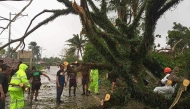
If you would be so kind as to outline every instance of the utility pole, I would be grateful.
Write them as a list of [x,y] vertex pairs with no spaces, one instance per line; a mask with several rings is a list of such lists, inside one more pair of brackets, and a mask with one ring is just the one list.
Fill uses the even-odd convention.
[[[11,11],[9,14],[9,19],[10,23],[9,28],[9,35],[8,42],[12,41],[11,40],[11,26],[12,20],[11,19],[11,15],[18,15],[16,14],[11,14]],[[11,54],[10,51],[10,45],[9,43],[8,48],[7,57],[11,57],[10,54]],[[19,15],[22,16],[29,16],[27,15]]]
[[[8,42],[10,42],[11,38],[11,21],[12,23],[11,18],[11,11],[9,14],[10,25],[9,26],[9,35]],[[10,57],[10,45],[9,43],[8,48],[7,57]]]

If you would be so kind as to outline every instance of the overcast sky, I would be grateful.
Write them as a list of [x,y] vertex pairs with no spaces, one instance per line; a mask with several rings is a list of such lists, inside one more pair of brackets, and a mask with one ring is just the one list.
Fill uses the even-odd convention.
[[[81,24],[78,16],[74,15],[66,15],[68,16],[63,16],[59,17],[53,21],[43,26],[38,29],[33,33],[27,37],[25,41],[27,45],[32,41],[36,41],[38,45],[42,47],[42,57],[51,57],[51,56],[55,57],[60,55],[61,51],[65,46],[66,42],[65,41],[73,37],[73,34],[79,34],[81,30]],[[190,27],[190,0],[185,0],[179,4],[177,8],[173,8],[169,11],[165,13],[157,23],[155,34],[158,34],[162,35],[162,39],[156,39],[155,41],[156,43],[160,43],[162,47],[166,45],[165,42],[165,36],[167,36],[167,31],[172,29],[173,23],[174,22],[180,23],[184,26]],[[65,8],[63,4],[60,3],[55,0],[33,0],[32,4],[24,11],[23,15],[29,15],[21,17],[11,24],[11,39],[16,39],[22,36],[24,33],[31,19],[37,14],[45,9],[61,9]],[[5,2],[0,2],[0,9],[1,11],[0,16],[7,18],[9,18],[9,13],[11,12],[13,14],[18,13],[24,6],[28,4],[28,1],[15,2],[15,1],[8,2],[3,1]],[[0,41],[4,44],[8,42],[8,29],[5,30],[0,36]],[[51,15],[46,13],[37,18],[32,25],[32,27],[36,25],[39,22],[47,18]],[[5,27],[8,23],[8,21],[1,20],[0,22],[0,26]],[[12,44],[11,47],[15,47],[17,43],[16,44]],[[15,15],[11,15],[12,19]],[[28,45],[27,47],[26,45],[26,50],[28,49]],[[76,0],[77,2],[80,0]],[[2,29],[0,29],[1,33]]]

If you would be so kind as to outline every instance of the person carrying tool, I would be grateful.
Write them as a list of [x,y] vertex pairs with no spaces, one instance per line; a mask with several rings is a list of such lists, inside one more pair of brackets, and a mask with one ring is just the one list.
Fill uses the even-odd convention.
[[11,101],[10,105],[10,109],[24,109],[24,89],[26,89],[30,87],[30,85],[27,78],[25,71],[26,70],[28,66],[25,64],[21,63],[19,66],[19,70],[12,76],[9,86],[8,90],[10,95]]
[[98,69],[91,69],[90,72],[90,84],[88,90],[90,94],[91,89],[94,88],[95,95],[96,93],[98,95],[99,94],[98,91],[98,86],[99,74]]
[[164,84],[164,86],[160,86],[156,87],[153,91],[157,93],[165,95],[165,97],[167,97],[169,96],[167,95],[172,96],[172,94],[173,94],[175,90],[175,86],[167,85],[167,82],[168,78],[172,71],[171,68],[167,67],[164,69],[164,72],[166,75],[161,81],[162,84]]
[[32,102],[34,94],[35,92],[35,101],[39,101],[37,99],[40,87],[41,87],[41,77],[40,76],[42,75],[48,78],[49,82],[50,80],[49,76],[48,76],[45,74],[37,70],[35,66],[34,67],[33,65],[32,70],[30,81],[32,81],[32,86],[31,91],[32,89],[30,99],[30,104],[28,105],[32,105]]
[[10,75],[11,71],[11,67],[5,64],[3,64],[2,67],[2,72],[0,72],[0,107],[1,109],[5,109],[5,102],[6,94],[8,90],[8,76]]

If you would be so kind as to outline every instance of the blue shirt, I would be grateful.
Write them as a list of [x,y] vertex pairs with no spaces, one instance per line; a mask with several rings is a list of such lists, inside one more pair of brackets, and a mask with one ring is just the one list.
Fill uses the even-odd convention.
[[65,83],[65,72],[61,70],[60,69],[57,73],[58,79],[60,85],[64,85]]

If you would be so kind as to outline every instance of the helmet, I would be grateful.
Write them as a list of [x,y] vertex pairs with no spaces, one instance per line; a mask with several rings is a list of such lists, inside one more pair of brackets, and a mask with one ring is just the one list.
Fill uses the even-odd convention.
[[63,65],[67,66],[69,63],[67,62],[63,62]]
[[171,68],[167,67],[164,69],[164,73],[170,73],[172,71]]

